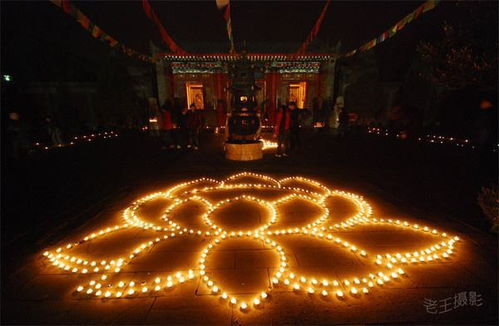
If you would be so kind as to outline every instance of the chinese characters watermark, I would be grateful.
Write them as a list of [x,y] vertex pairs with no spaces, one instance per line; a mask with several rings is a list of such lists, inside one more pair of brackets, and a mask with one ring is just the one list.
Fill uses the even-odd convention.
[[454,296],[438,300],[437,299],[425,298],[423,304],[426,309],[426,312],[432,314],[442,314],[464,306],[470,306],[479,307],[483,305],[482,295],[477,293],[476,291],[464,291],[455,294]]

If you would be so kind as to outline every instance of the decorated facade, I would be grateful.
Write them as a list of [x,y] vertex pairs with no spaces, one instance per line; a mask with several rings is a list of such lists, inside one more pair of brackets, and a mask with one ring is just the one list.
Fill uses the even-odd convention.
[[[96,25],[69,0],[50,0],[74,19],[95,38],[107,43],[111,48],[120,49],[125,55],[156,64],[157,103],[150,106],[156,109],[168,100],[178,99],[186,106],[193,104],[198,108],[215,111],[217,117],[214,125],[222,126],[224,113],[231,109],[231,95],[227,90],[229,65],[241,56],[235,47],[232,26],[230,0],[216,0],[217,7],[223,14],[225,20],[230,49],[228,53],[218,54],[193,54],[180,47],[171,37],[148,0],[142,0],[143,11],[156,27],[164,44],[172,52],[160,53],[152,45],[152,56],[145,55],[119,42]],[[369,50],[391,38],[409,24],[437,6],[440,0],[427,0],[375,38],[346,53],[336,53],[314,54],[307,53],[310,45],[317,36],[331,1],[327,0],[319,16],[305,40],[296,52],[291,54],[269,53],[252,53],[248,55],[249,60],[254,63],[259,72],[254,76],[259,90],[257,94],[257,104],[265,123],[273,124],[276,108],[281,104],[292,101],[297,103],[298,108],[303,109],[311,108],[313,103],[319,103],[326,98],[330,104],[333,98],[335,61],[342,57],[349,57]]]
[[[257,108],[263,117],[264,124],[273,124],[276,110],[278,106],[293,101],[301,109],[312,109],[314,99],[331,97],[334,81],[334,66],[337,58],[331,54],[323,55],[255,54],[247,54],[248,59],[254,67],[256,84],[258,88],[256,95]],[[156,65],[158,86],[158,99],[160,103],[175,98],[183,105],[187,106],[194,104],[199,108],[215,114],[217,118],[211,120],[218,126],[225,125],[225,113],[231,110],[231,93],[227,91],[229,84],[229,72],[232,65],[241,57],[237,54],[183,55],[170,54],[155,54],[158,58]]]

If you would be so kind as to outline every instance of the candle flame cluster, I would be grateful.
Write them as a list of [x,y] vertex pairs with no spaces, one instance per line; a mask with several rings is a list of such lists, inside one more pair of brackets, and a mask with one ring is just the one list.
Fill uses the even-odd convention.
[[39,142],[34,143],[34,147],[37,149],[46,150],[51,150],[49,149],[64,147],[71,146],[75,145],[79,143],[91,142],[98,139],[106,139],[115,137],[119,137],[117,133],[113,131],[98,133],[97,133],[86,135],[73,137],[68,143],[64,144],[55,145],[49,146],[43,144]]
[[262,146],[262,150],[272,149],[276,149],[278,146],[278,144],[269,140],[263,139],[259,140],[261,141],[263,145]]
[[[464,139],[439,135],[427,134],[417,138],[418,142],[424,142],[434,144],[447,144],[456,146],[461,148],[465,148],[465,147],[474,149],[475,147],[470,141],[469,139]],[[390,137],[394,137],[398,139],[405,138],[407,135],[403,133],[395,133],[388,130],[384,128],[368,127],[368,133],[380,136]]]
[[[370,294],[371,290],[407,276],[402,267],[412,264],[423,264],[448,260],[455,254],[455,244],[461,239],[429,227],[401,220],[372,217],[372,208],[362,196],[338,190],[332,190],[316,181],[301,177],[290,177],[279,180],[263,175],[249,172],[243,172],[231,176],[222,181],[204,178],[179,184],[164,191],[150,194],[135,201],[122,212],[123,223],[92,232],[82,239],[43,253],[53,266],[77,274],[92,274],[92,279],[87,283],[78,285],[75,291],[81,295],[105,299],[151,295],[156,295],[199,277],[213,295],[243,311],[262,308],[269,299],[274,288],[286,287],[294,292],[344,300],[347,296],[358,297]],[[228,239],[251,239],[259,241],[276,252],[279,258],[279,267],[271,277],[271,285],[246,301],[229,293],[211,277],[207,262],[214,249]],[[330,279],[297,274],[290,269],[285,248],[277,240],[282,236],[299,236],[313,238],[333,243],[337,247],[372,264],[376,268],[368,274],[342,279]],[[148,280],[140,281],[121,276],[120,272],[135,258],[142,255],[158,244],[169,239],[189,236],[206,237],[210,241],[201,251],[197,264],[187,271],[179,271],[168,274],[150,275]],[[386,225],[427,234],[438,239],[426,248],[410,252],[396,252],[381,254],[372,253],[337,236],[337,232],[352,228],[358,225]],[[155,232],[158,236],[154,239],[141,243],[125,256],[96,260],[71,255],[70,250],[89,241],[129,228],[138,228]],[[259,227],[247,230],[227,230],[214,222],[212,216],[227,204],[244,201],[266,208],[268,214],[267,222]],[[279,228],[274,225],[280,219],[279,206],[293,199],[300,199],[318,207],[322,212],[317,218],[301,227]],[[190,201],[200,202],[207,210],[201,217],[208,230],[188,228],[175,220],[175,209]],[[233,191],[237,190],[269,191],[283,191],[289,194],[272,201],[244,194],[212,203],[202,195],[218,191]],[[338,197],[351,201],[357,209],[356,214],[339,223],[333,223],[325,200],[330,197]],[[139,214],[139,208],[154,199],[168,199],[173,201],[162,214],[160,225],[145,221]],[[241,178],[251,178],[259,181],[251,183],[236,183]],[[293,182],[304,186],[292,186]]]

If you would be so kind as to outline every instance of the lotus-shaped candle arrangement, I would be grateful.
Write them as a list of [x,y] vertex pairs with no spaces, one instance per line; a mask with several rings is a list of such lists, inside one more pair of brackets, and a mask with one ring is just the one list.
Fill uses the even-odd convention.
[[[455,251],[454,247],[459,238],[430,227],[397,219],[373,217],[371,206],[359,195],[329,188],[319,182],[301,177],[290,177],[279,180],[255,173],[244,172],[229,177],[222,181],[205,178],[178,184],[162,192],[153,193],[135,201],[123,211],[121,224],[106,227],[85,236],[77,242],[72,242],[58,248],[45,251],[43,255],[55,266],[65,271],[77,274],[88,274],[84,283],[75,286],[75,295],[92,296],[107,300],[135,296],[158,295],[199,277],[212,295],[226,304],[233,305],[244,311],[260,309],[271,299],[273,290],[278,287],[287,287],[292,291],[306,295],[315,295],[334,300],[344,300],[350,296],[359,297],[369,295],[374,288],[381,288],[390,282],[403,282],[406,277],[405,266],[436,263],[451,259]],[[231,241],[255,241],[272,250],[279,261],[270,278],[270,283],[259,291],[252,294],[251,298],[239,296],[224,289],[224,280],[212,275],[209,262],[217,248]],[[325,242],[354,257],[370,268],[369,272],[340,279],[335,275],[326,276],[300,272],[294,269],[290,263],[288,249],[283,241],[285,237],[305,238]],[[153,253],[153,246],[173,240],[178,241],[190,237],[205,238],[205,245],[196,256],[197,263],[187,270],[164,273],[148,274],[144,281],[126,275],[127,267],[139,257]],[[342,238],[351,229],[372,226],[387,227],[424,234],[434,240],[418,250],[385,252],[381,254],[373,252]],[[84,254],[75,254],[74,250],[97,239],[131,229],[136,229],[150,234],[154,238],[140,243],[130,251],[115,257],[96,259]],[[335,221],[331,215],[326,201],[335,197],[350,201],[356,208],[356,214],[342,221]],[[281,206],[297,200],[315,207],[316,216],[300,216],[302,220],[289,221]],[[157,199],[168,200],[168,206],[154,222],[144,219],[140,213],[141,207]],[[197,217],[197,227],[183,223],[179,210],[191,203],[195,203],[205,208]],[[245,211],[230,215],[231,205],[244,204],[256,207],[260,212],[258,220],[246,221]]]

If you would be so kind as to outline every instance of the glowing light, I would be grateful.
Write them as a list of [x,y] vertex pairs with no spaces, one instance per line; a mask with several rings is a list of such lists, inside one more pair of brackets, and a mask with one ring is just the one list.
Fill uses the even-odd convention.
[[259,140],[262,142],[262,150],[272,149],[276,149],[278,144],[275,142],[274,142],[264,139]]
[[[232,176],[223,181],[204,178],[176,185],[164,191],[147,195],[133,202],[122,214],[123,224],[106,227],[100,230],[94,230],[79,241],[66,244],[54,250],[44,250],[42,256],[50,261],[51,265],[63,270],[84,274],[89,272],[88,268],[96,273],[100,271],[114,271],[95,278],[88,283],[92,288],[85,288],[82,284],[77,287],[77,292],[107,297],[121,297],[124,293],[131,296],[138,292],[150,295],[161,290],[163,285],[166,289],[182,284],[198,275],[214,295],[222,293],[220,297],[225,300],[229,299],[228,294],[210,278],[210,273],[206,266],[213,249],[228,239],[257,239],[276,252],[279,258],[279,268],[271,278],[271,286],[268,291],[283,284],[298,292],[303,288],[302,293],[319,293],[323,296],[329,295],[328,290],[339,298],[345,296],[339,287],[345,286],[352,295],[365,294],[376,284],[380,286],[395,279],[403,282],[405,273],[398,265],[409,262],[416,263],[435,263],[454,254],[459,237],[449,235],[427,226],[408,221],[372,217],[372,208],[361,196],[338,190],[332,190],[313,180],[300,177],[292,177],[278,180],[262,175],[244,172]],[[280,244],[277,238],[290,235],[310,237],[329,242],[338,248],[370,263],[377,269],[367,276],[353,276],[340,282],[311,276],[300,275],[292,271],[284,249]],[[135,289],[135,281],[124,280],[118,281],[117,285],[103,285],[99,282],[113,278],[135,258],[145,254],[158,244],[169,239],[188,236],[197,237],[202,236],[209,239],[207,246],[201,251],[197,266],[187,271],[177,271],[172,275],[156,275],[141,282],[139,287]],[[413,232],[420,232],[438,239],[433,245],[413,252],[398,252],[380,255],[370,253],[356,245],[334,236],[334,232],[352,228],[358,225],[385,225]],[[154,239],[139,244],[128,253],[120,257],[114,257],[96,261],[82,257],[72,256],[70,251],[82,243],[101,238],[111,233],[131,228],[136,228],[161,234]],[[226,230],[214,222],[212,218],[216,211],[226,205],[237,201],[249,201],[261,206],[269,212],[267,223],[250,230]],[[286,227],[281,229],[274,226],[280,217],[278,213],[278,206],[294,199],[300,199],[317,207],[322,211],[316,219],[301,227]],[[175,220],[172,213],[178,206],[194,200],[204,206],[206,210],[200,220],[209,227],[208,231],[185,227]],[[247,190],[277,190],[291,193],[272,201],[246,195],[241,195],[213,203],[203,197],[203,194],[222,190],[227,191]],[[330,197],[338,197],[351,201],[357,209],[356,213],[347,219],[332,225],[329,210],[324,201]],[[172,203],[161,216],[164,225],[160,225],[144,220],[139,214],[141,206],[152,200],[160,198],[169,199]],[[256,306],[268,297],[267,292],[261,292],[259,296],[247,302]],[[243,177],[255,178],[264,182],[242,183],[234,183],[235,180]],[[309,190],[298,186],[289,186],[288,182],[297,181],[306,184]],[[240,299],[231,295],[229,302],[235,306]],[[243,310],[248,309],[248,304],[241,301],[239,307]],[[110,290],[115,286],[121,291],[115,292]],[[212,183],[208,187],[197,183]]]
[[[63,147],[67,147],[71,146],[85,142],[90,142],[94,141],[98,139],[105,139],[113,137],[118,137],[118,134],[113,131],[109,132],[102,133],[79,136],[76,136],[71,139],[71,141],[64,144],[60,144],[43,146],[41,142],[34,142],[35,149],[42,150],[50,150]],[[70,247],[65,246],[69,249]]]

